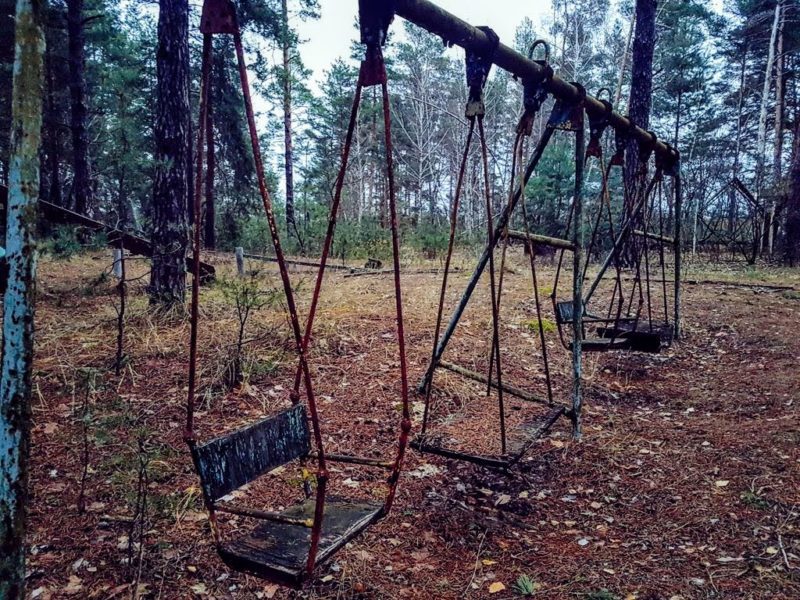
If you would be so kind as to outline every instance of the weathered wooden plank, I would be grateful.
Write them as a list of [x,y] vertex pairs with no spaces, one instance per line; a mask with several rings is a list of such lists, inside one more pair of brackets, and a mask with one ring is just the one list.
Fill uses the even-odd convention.
[[665,236],[660,235],[652,232],[648,232],[640,230],[633,230],[632,234],[639,237],[645,237],[645,238],[671,245],[675,243],[673,238]]
[[521,231],[513,230],[509,230],[508,235],[510,238],[525,241],[529,241],[535,244],[545,245],[568,250],[574,250],[575,247],[573,243],[567,240],[536,234],[531,234]]
[[215,439],[195,448],[195,460],[206,495],[210,500],[215,501],[261,475],[292,460],[308,454],[310,450],[310,437],[305,408],[300,404],[229,434]]
[[[305,570],[310,544],[308,528],[287,523],[265,522],[257,526],[248,534],[233,540],[220,548],[220,555],[231,568],[251,573],[266,579],[290,585],[299,586],[307,574]],[[316,565],[322,564],[340,548],[383,515],[382,505],[370,503],[331,499],[325,505],[319,550]],[[285,517],[305,522],[314,517],[315,504],[313,499],[283,511]]]

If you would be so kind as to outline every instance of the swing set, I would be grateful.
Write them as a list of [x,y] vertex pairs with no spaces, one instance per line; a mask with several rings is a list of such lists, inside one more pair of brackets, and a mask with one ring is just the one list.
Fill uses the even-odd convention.
[[[213,35],[232,35],[259,190],[280,274],[298,364],[286,409],[209,441],[198,442],[194,429],[197,390],[201,220],[194,219],[189,363],[185,439],[197,471],[217,550],[223,561],[232,568],[290,586],[300,586],[319,565],[392,509],[411,427],[400,271],[400,256],[388,84],[383,54],[388,28],[396,14],[466,50],[468,132],[451,211],[451,226],[430,363],[417,389],[426,397],[421,433],[411,444],[419,450],[502,469],[513,467],[560,416],[569,416],[576,436],[580,434],[582,351],[621,349],[647,351],[657,335],[659,347],[665,336],[655,319],[655,303],[651,301],[651,259],[656,261],[661,273],[665,318],[671,337],[679,335],[680,279],[680,245],[674,244],[674,316],[671,324],[667,313],[665,256],[663,246],[652,259],[650,241],[665,241],[661,198],[664,174],[672,176],[676,216],[676,239],[680,239],[680,184],[678,152],[612,111],[610,104],[588,96],[580,85],[559,79],[548,64],[546,43],[536,42],[526,57],[503,45],[489,28],[475,28],[425,0],[359,0],[361,42],[365,46],[346,134],[323,248],[305,328],[301,328],[293,291],[264,174],[242,43],[234,6],[231,0],[204,0],[200,26],[203,44],[197,149],[203,148],[210,106],[210,77]],[[363,90],[376,85],[381,87],[393,266],[401,410],[395,455],[382,460],[327,452],[307,354],[332,243]],[[546,392],[537,395],[502,381],[499,327],[504,267],[509,239],[520,239],[527,245]],[[497,390],[500,448],[495,455],[468,454],[436,443],[431,433],[431,397],[434,372],[442,367]],[[493,64],[523,80],[523,110],[514,141],[511,185],[505,206],[495,219],[492,208],[482,92]],[[525,199],[525,189],[555,131],[575,135],[574,197],[564,238],[553,238],[533,233]],[[487,227],[486,246],[456,308],[442,333],[444,309],[464,175],[476,129],[480,148]],[[558,281],[565,252],[572,252],[572,301],[558,301],[557,280],[551,296],[562,340],[572,354],[572,406],[555,402],[546,343],[535,248],[543,244],[559,250]],[[615,237],[607,195],[609,168],[622,162],[618,151],[607,168],[602,168],[602,133],[610,125],[621,139],[637,139],[641,147],[640,165],[644,174],[649,156],[656,156],[656,174],[634,203]],[[487,265],[491,297],[492,329],[487,377],[441,358]],[[305,497],[278,512],[231,503],[231,494],[277,468],[295,462],[314,461],[313,486],[304,485]],[[386,490],[383,502],[327,497],[331,463],[338,462],[386,471]],[[604,180],[588,253],[583,252],[583,172],[590,155],[599,159]],[[504,394],[547,406],[547,414],[512,444],[506,431]],[[606,218],[614,244],[586,295],[582,294],[589,254],[600,239],[600,222]],[[611,265],[615,272],[613,298],[603,319],[586,309]],[[523,169],[528,137],[532,135],[534,119],[550,95],[556,99],[542,134]],[[218,512],[256,522],[249,530],[222,536]],[[194,213],[200,215],[203,188],[204,152],[197,150]],[[630,289],[624,289],[622,250],[631,246],[634,272]],[[515,207],[520,206],[523,230],[509,229]],[[597,340],[586,339],[585,330],[587,325],[601,324]],[[585,114],[590,118],[590,140],[587,152],[584,129]],[[496,273],[494,253],[501,241],[500,273]],[[532,59],[538,46],[544,46],[545,59]]]
[[[382,51],[392,14],[382,9],[362,14],[361,33],[366,52],[359,77],[320,266],[305,331],[301,330],[290,279],[264,174],[241,37],[233,4],[230,0],[205,0],[200,24],[203,40],[200,122],[197,131],[197,148],[202,148],[207,127],[212,45],[213,35],[232,35],[258,184],[280,275],[298,360],[295,382],[288,398],[292,406],[262,420],[203,443],[197,443],[194,430],[199,302],[200,219],[195,219],[193,235],[194,274],[192,288],[187,418],[184,436],[197,471],[219,556],[229,567],[287,585],[298,586],[313,573],[314,567],[330,558],[341,547],[391,510],[411,426],[409,407],[399,263],[399,250],[387,81]],[[346,167],[363,87],[381,85],[383,99],[389,192],[402,409],[396,454],[393,461],[328,453],[324,448],[322,424],[317,405],[307,351],[334,232]],[[233,504],[227,500],[230,494],[267,473],[294,460],[314,460],[316,488],[312,498],[310,486],[305,486],[306,499],[278,513]],[[388,471],[386,495],[382,503],[328,498],[329,462],[355,464]],[[257,523],[250,531],[227,538],[221,535],[216,513],[227,513],[253,520]],[[200,215],[203,177],[203,152],[197,152],[194,209]],[[301,402],[301,391],[305,392],[305,402]]]

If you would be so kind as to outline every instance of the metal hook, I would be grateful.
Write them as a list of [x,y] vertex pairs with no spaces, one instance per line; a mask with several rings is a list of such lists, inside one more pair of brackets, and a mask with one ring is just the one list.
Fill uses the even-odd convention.
[[548,43],[542,39],[536,39],[531,45],[528,51],[528,59],[533,60],[533,56],[536,49],[540,45],[544,47],[544,60],[537,60],[537,62],[544,64],[549,62],[550,51]]
[[604,91],[608,96],[608,100],[610,101],[612,97],[612,93],[610,89],[607,87],[602,87],[597,91],[595,96],[598,100],[602,100],[600,95],[602,95]]

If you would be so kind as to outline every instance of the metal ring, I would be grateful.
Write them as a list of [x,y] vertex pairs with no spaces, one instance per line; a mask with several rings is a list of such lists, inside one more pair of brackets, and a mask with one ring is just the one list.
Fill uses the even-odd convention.
[[609,102],[611,100],[612,96],[611,90],[607,87],[602,87],[596,92],[595,96],[598,100],[602,100],[601,95],[605,92],[607,93]]
[[543,39],[538,39],[533,42],[529,48],[528,53],[528,59],[533,60],[533,56],[536,49],[540,45],[544,47],[544,60],[538,60],[536,61],[545,64],[549,62],[550,51],[548,43]]

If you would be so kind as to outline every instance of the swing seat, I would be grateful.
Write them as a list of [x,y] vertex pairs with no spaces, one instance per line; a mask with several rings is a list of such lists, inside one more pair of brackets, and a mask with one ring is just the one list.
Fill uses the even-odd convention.
[[515,439],[509,440],[509,450],[505,455],[494,456],[474,454],[450,449],[438,442],[418,437],[410,443],[411,447],[422,453],[434,454],[446,458],[465,461],[485,467],[503,470],[507,470],[513,467],[522,458],[533,443],[545,436],[553,425],[562,415],[567,414],[564,406],[556,406],[550,410],[540,419],[522,424],[516,432]]
[[631,350],[639,352],[650,353],[660,353],[662,346],[668,346],[672,340],[671,326],[656,328],[652,331],[644,331],[627,328],[623,325],[619,327],[602,327],[597,329],[597,334],[602,338],[610,339],[608,338],[624,339],[629,341],[631,345]]
[[[272,416],[196,447],[193,455],[205,496],[212,504],[264,474],[291,461],[308,456],[312,447],[305,406],[298,404]],[[313,498],[278,513],[294,522],[262,520],[250,531],[218,546],[220,557],[232,569],[249,573],[284,585],[299,586],[308,574],[306,568],[310,546],[311,528],[314,518],[315,502]],[[383,505],[330,498],[325,504],[320,543],[315,565],[323,562],[354,537],[383,515]],[[297,519],[306,522],[296,524]]]
[[596,352],[633,350],[631,341],[627,338],[619,337],[614,338],[610,337],[607,338],[602,337],[598,338],[589,338],[582,340],[581,345],[582,352]]
[[[225,564],[234,570],[248,573],[272,581],[296,587],[300,586],[307,575],[307,559],[310,548],[311,529],[305,526],[279,522],[263,521],[254,527],[251,531],[224,544],[219,549],[219,554]],[[335,554],[339,549],[381,517],[383,506],[375,503],[357,502],[330,498],[325,504],[321,538],[315,565],[320,565]],[[313,521],[314,517],[315,503],[313,498],[282,511],[283,516]]]

